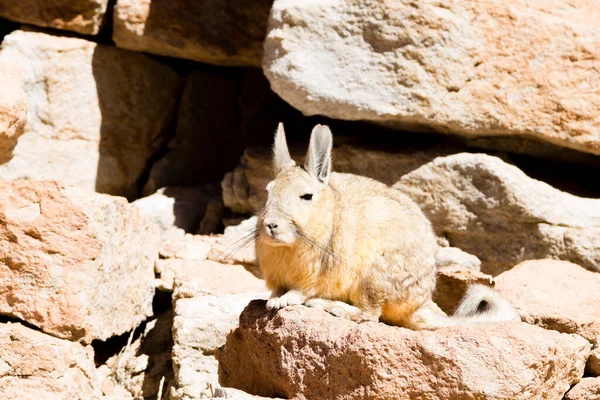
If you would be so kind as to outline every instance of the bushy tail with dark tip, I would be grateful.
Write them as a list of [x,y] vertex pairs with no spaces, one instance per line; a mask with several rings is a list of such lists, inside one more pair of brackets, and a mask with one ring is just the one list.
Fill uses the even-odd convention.
[[430,330],[454,326],[473,326],[487,323],[511,321],[520,321],[520,317],[517,311],[508,300],[504,299],[499,293],[486,286],[476,284],[470,286],[453,316],[448,316],[432,301],[427,302],[411,315],[408,321],[403,321],[402,325],[417,330]]
[[519,321],[520,317],[517,311],[510,302],[501,296],[498,292],[487,286],[475,284],[470,286],[453,316],[462,319],[467,319],[476,322],[482,323],[508,321]]

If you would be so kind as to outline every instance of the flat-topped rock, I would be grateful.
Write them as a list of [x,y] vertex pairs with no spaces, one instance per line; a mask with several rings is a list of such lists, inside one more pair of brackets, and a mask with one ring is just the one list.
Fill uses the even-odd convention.
[[560,399],[581,377],[591,345],[578,335],[563,334],[522,323],[489,324],[478,327],[448,328],[435,331],[413,331],[377,323],[357,324],[348,320],[334,317],[320,310],[300,306],[288,307],[276,312],[266,312],[264,301],[253,301],[240,316],[240,326],[227,337],[227,343],[217,351],[220,384],[234,387],[256,395],[303,399],[413,399],[417,398],[438,399]]

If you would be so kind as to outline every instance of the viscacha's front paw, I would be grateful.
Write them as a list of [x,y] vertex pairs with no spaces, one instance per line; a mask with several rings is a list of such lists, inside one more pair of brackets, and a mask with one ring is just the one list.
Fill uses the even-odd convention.
[[278,310],[285,307],[295,305],[303,304],[304,300],[304,296],[303,296],[298,292],[294,291],[290,291],[279,297],[274,297],[268,300],[266,306],[267,310]]

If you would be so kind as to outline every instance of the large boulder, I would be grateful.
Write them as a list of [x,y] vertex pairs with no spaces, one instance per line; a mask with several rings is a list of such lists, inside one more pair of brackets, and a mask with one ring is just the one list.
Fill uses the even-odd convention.
[[197,0],[193,1],[183,0],[118,0],[114,12],[114,29],[113,38],[117,46],[127,49],[221,65],[243,65],[260,66],[263,51],[262,46],[266,33],[268,16],[272,0],[233,0],[219,1]]
[[21,399],[25,400],[44,399],[98,399],[100,394],[98,382],[95,375],[94,360],[94,352],[91,346],[84,347],[79,344],[56,338],[24,326],[18,323],[0,323],[0,397],[4,399]]
[[107,8],[109,0],[47,0],[43,1],[33,0],[21,0],[19,1],[4,1],[0,2],[0,16],[11,20],[43,27],[72,31],[84,34],[94,35],[99,33]]
[[0,52],[0,60],[7,59],[23,69],[23,86],[27,95],[28,119],[25,133],[20,139],[13,159],[0,167],[0,179],[56,179],[90,190],[133,198],[139,195],[139,181],[151,160],[167,139],[167,130],[177,105],[182,79],[173,69],[144,55],[122,50],[81,39],[54,36],[30,31],[16,31],[5,37]]
[[374,323],[357,324],[348,320],[331,316],[323,311],[302,306],[287,307],[276,313],[265,311],[265,301],[254,301],[241,314],[239,327],[227,337],[227,343],[216,353],[219,364],[219,378],[222,385],[234,387],[257,395],[331,400],[354,398],[385,399],[508,399],[560,399],[569,388],[581,378],[590,347],[586,340],[576,335],[568,335],[521,323],[490,324],[478,327],[450,328],[433,331],[415,331]]
[[592,342],[600,335],[600,309],[598,301],[598,293],[600,293],[600,274],[588,271],[581,267],[569,262],[553,260],[535,260],[521,263],[510,270],[501,274],[495,278],[497,291],[511,302],[517,309],[523,321],[561,332],[578,334]]
[[20,319],[57,337],[89,343],[95,339],[103,340],[130,330],[152,314],[152,303],[154,292],[154,264],[157,259],[160,239],[158,229],[124,199],[84,191],[52,181],[0,181],[0,314]]
[[478,257],[482,261],[481,271],[496,275],[524,260],[550,258],[571,261],[593,271],[600,271],[600,199],[580,198],[558,190],[545,183],[528,177],[518,168],[492,156],[464,153],[439,158],[403,176],[394,187],[404,192],[417,202],[432,223],[437,234],[447,239],[450,244]]
[[338,119],[371,121],[396,127],[425,129],[468,136],[509,136],[534,137],[543,141],[589,153],[600,154],[600,103],[597,64],[600,59],[596,45],[600,39],[597,22],[600,18],[600,10],[595,0],[536,2],[510,0],[501,2],[449,0],[439,3],[407,1],[348,0],[332,1],[276,0],[272,8],[263,62],[263,68],[275,92],[306,115],[319,114]]
[[188,266],[187,271],[176,278],[173,299],[175,316],[173,326],[173,366],[175,374],[174,384],[171,394],[171,400],[190,400],[211,397],[211,393],[218,387],[217,362],[213,354],[215,349],[223,345],[227,334],[237,326],[239,315],[247,304],[254,299],[263,299],[268,297],[264,282],[256,278],[239,265],[225,265],[210,261]]
[[25,131],[25,127],[27,115],[26,97],[22,85],[22,80],[20,68],[12,62],[5,61],[0,63],[0,164],[6,163],[12,158],[14,149],[17,144],[18,139]]

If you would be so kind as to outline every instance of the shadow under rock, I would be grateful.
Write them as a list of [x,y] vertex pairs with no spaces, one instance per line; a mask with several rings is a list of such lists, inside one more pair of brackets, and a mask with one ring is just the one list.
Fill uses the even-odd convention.
[[182,79],[175,70],[151,57],[141,54],[115,48],[108,46],[100,45],[95,48],[92,61],[92,70],[96,84],[97,96],[101,115],[100,138],[98,146],[99,157],[97,169],[95,191],[103,193],[122,196],[132,200],[140,196],[142,182],[149,163],[168,141],[172,123],[181,93]]

